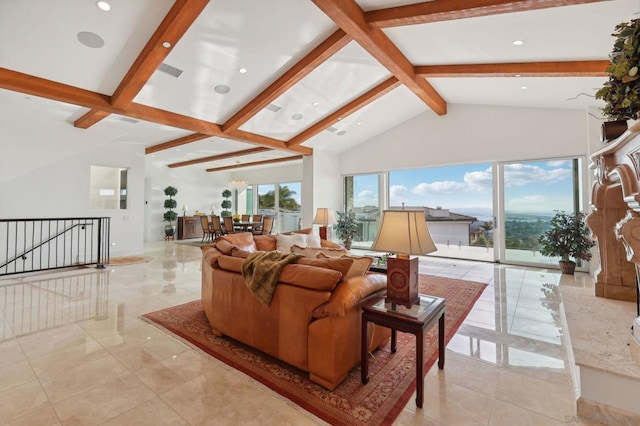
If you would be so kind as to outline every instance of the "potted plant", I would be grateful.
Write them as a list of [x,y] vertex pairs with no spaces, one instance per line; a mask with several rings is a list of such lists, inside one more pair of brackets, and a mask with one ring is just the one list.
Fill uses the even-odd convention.
[[224,199],[221,204],[221,206],[223,209],[221,212],[221,216],[224,217],[228,216],[232,216],[232,213],[229,209],[231,208],[232,204],[229,198],[232,196],[232,192],[230,190],[226,189],[222,191],[222,196]]
[[588,229],[584,221],[585,214],[581,212],[569,214],[562,212],[557,212],[551,220],[551,228],[538,238],[541,247],[540,251],[543,256],[560,257],[559,265],[563,273],[573,274],[575,269],[576,263],[570,259],[581,259],[587,261],[591,259],[591,254],[590,249],[594,246],[595,242],[590,238]]
[[164,201],[164,208],[168,210],[163,214],[164,221],[169,222],[169,224],[165,226],[165,237],[173,237],[175,233],[175,227],[172,223],[178,218],[178,214],[172,210],[177,207],[177,203],[173,196],[177,195],[178,191],[175,187],[169,186],[164,189],[164,194],[169,197],[169,198]]
[[339,239],[343,240],[343,244],[346,249],[350,249],[352,242],[353,238],[357,233],[358,229],[355,212],[351,211],[347,212],[342,212],[338,211],[337,213],[338,217],[337,222],[333,227],[336,235]]
[[601,111],[613,121],[603,123],[602,130],[603,141],[610,141],[620,136],[627,128],[627,120],[637,120],[640,115],[640,74],[639,70],[640,62],[640,19],[635,19],[628,22],[624,22],[617,25],[612,36],[616,37],[610,57],[611,64],[606,69],[610,79],[596,92],[595,98],[604,100],[607,104]]

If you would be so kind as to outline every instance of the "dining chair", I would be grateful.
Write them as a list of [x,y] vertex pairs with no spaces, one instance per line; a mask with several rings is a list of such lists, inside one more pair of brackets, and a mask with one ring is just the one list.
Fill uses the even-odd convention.
[[224,227],[224,233],[227,234],[235,233],[233,219],[231,216],[225,216],[223,217]]
[[262,224],[256,228],[253,232],[254,235],[270,235],[272,231],[273,226],[274,218],[273,216],[264,216],[262,222]]
[[207,216],[200,216],[200,220],[203,233],[203,236],[201,242],[212,240],[213,240],[213,232],[210,226]]
[[250,219],[251,216],[247,214],[243,214],[242,216],[241,214],[241,221],[244,222],[248,222],[252,219]]
[[215,215],[211,217],[212,221],[212,225],[211,225],[213,233],[213,238],[220,236],[224,234],[222,227],[221,220],[220,222],[220,217],[216,215]]
[[252,217],[252,222],[262,222],[263,218],[263,215],[258,214],[254,214]]

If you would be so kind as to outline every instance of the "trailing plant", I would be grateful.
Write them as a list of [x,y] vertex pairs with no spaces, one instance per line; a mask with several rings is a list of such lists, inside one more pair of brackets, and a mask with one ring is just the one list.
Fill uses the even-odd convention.
[[163,214],[164,221],[169,222],[169,226],[173,227],[173,222],[177,220],[178,214],[172,210],[177,207],[177,201],[173,197],[177,196],[178,191],[175,187],[169,186],[164,189],[164,194],[169,197],[169,198],[164,201],[164,208],[168,210]]
[[221,206],[223,209],[221,212],[221,216],[224,217],[228,216],[232,216],[232,212],[229,210],[232,206],[232,203],[230,199],[228,199],[232,196],[232,192],[228,189],[226,189],[222,191],[222,196],[224,199],[221,204]]
[[538,240],[541,246],[540,251],[544,256],[560,257],[562,262],[570,262],[570,258],[586,260],[587,261],[591,259],[591,254],[590,250],[596,243],[589,237],[589,231],[584,221],[585,214],[581,212],[568,214],[563,212],[557,212],[551,220],[551,225],[550,229],[540,236]]
[[607,104],[601,111],[606,115],[615,120],[637,120],[640,116],[640,26],[640,19],[635,19],[628,22],[624,22],[617,25],[612,36],[616,37],[610,57],[611,64],[607,67],[606,71],[609,75],[608,81],[604,83],[603,87],[596,92],[596,98],[604,100]]

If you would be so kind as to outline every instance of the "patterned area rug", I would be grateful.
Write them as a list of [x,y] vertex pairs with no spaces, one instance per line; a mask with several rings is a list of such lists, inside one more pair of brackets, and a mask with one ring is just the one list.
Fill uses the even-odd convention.
[[[397,352],[391,355],[389,343],[375,352],[369,362],[369,382],[366,386],[361,383],[359,366],[355,367],[344,382],[335,391],[329,391],[310,381],[307,373],[294,368],[231,339],[213,335],[199,300],[144,315],[142,317],[162,327],[207,353],[252,377],[332,425],[351,425],[364,426],[390,424],[395,420],[415,391],[415,339],[413,335],[399,332],[397,336]],[[450,340],[485,288],[487,284],[430,276],[420,275],[419,292],[446,298],[445,330],[446,342]],[[438,328],[436,324],[425,336],[425,375],[438,358]]]

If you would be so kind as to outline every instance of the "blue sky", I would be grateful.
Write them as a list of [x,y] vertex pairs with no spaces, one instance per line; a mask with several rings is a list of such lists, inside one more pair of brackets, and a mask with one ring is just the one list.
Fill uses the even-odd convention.
[[[390,196],[390,205],[399,206],[403,202],[408,206],[423,206],[448,208],[453,210],[457,208],[470,209],[492,209],[492,176],[491,163],[393,171],[389,174]],[[508,212],[548,213],[557,210],[572,211],[572,162],[569,160],[514,163],[505,165],[505,207]],[[377,175],[372,175],[356,176],[354,180],[354,206],[377,205]]]

